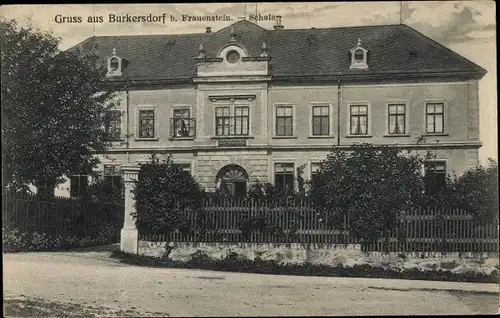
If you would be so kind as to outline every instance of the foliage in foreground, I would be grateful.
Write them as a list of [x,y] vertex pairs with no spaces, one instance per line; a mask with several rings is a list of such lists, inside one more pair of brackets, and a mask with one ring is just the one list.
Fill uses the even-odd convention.
[[425,158],[393,146],[363,144],[354,146],[353,151],[348,153],[340,149],[334,148],[320,166],[317,176],[310,183],[310,196],[321,202],[321,206],[325,217],[338,228],[343,228],[345,218],[349,218],[350,230],[353,236],[370,241],[376,240],[381,233],[395,229],[400,223],[401,215],[404,211],[414,207],[422,194],[424,187],[421,171]]
[[92,182],[87,189],[87,197],[93,200],[100,202],[108,202],[118,204],[123,204],[125,196],[124,195],[125,190],[123,181],[121,178],[119,183],[115,184],[116,180],[111,180],[106,178],[101,174],[97,174],[93,177]]
[[222,271],[266,274],[285,275],[311,276],[344,277],[383,278],[419,280],[444,281],[486,283],[496,283],[500,282],[499,272],[496,270],[489,275],[468,272],[462,274],[458,274],[447,271],[440,270],[434,271],[422,271],[417,268],[400,270],[402,271],[380,267],[374,267],[368,264],[362,265],[355,265],[352,267],[322,265],[309,263],[299,264],[281,264],[277,261],[273,260],[264,260],[257,258],[254,261],[239,257],[235,252],[222,259],[214,260],[204,253],[199,251],[191,255],[191,258],[186,262],[174,261],[165,256],[164,258],[125,253],[120,251],[114,251],[110,257],[120,259],[121,262],[133,265],[155,267],[179,268],[200,269]]
[[454,190],[454,194],[451,199],[457,204],[467,210],[473,216],[475,221],[479,223],[486,224],[498,220],[499,214],[499,193],[498,170],[498,163],[490,158],[486,166],[481,165],[472,169],[467,170],[464,174],[454,180],[451,186]]
[[190,174],[182,171],[173,162],[170,155],[161,160],[153,154],[149,163],[141,165],[138,181],[134,190],[133,190],[136,200],[137,213],[133,214],[140,233],[158,233],[167,234],[177,229],[185,230],[189,230],[190,224],[182,212],[188,207],[193,208],[200,208],[204,193],[201,187]]
[[116,243],[116,226],[109,224],[101,227],[98,235],[90,237],[72,236],[66,236],[60,235],[55,238],[52,238],[45,233],[37,232],[30,234],[21,231],[16,228],[9,229],[3,228],[3,246],[4,252],[16,252],[39,251],[45,251],[61,249],[67,249],[81,247],[93,246]]
[[114,94],[111,88],[102,85],[106,82],[106,69],[104,65],[100,65],[92,45],[81,50],[60,52],[58,48],[60,40],[49,33],[35,29],[30,25],[21,28],[15,21],[1,19],[0,26],[2,45],[1,55],[2,83],[1,93],[2,105],[2,146],[3,186],[18,189],[26,189],[29,184],[34,184],[41,196],[53,196],[53,188],[64,180],[61,176],[73,173],[89,174],[98,162],[93,153],[102,153],[110,146],[109,139],[110,135],[102,128],[107,111],[114,106]]

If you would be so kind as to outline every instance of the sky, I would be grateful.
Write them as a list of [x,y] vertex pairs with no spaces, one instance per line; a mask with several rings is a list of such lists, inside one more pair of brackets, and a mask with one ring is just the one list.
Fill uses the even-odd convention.
[[[41,30],[52,31],[53,35],[61,39],[60,49],[64,50],[92,36],[114,35],[169,34],[194,33],[205,32],[205,27],[211,27],[214,32],[236,21],[239,17],[257,13],[263,16],[282,16],[282,23],[286,29],[318,27],[319,28],[368,25],[397,24],[403,22],[482,67],[488,72],[480,82],[480,138],[484,145],[480,150],[480,161],[485,164],[489,157],[498,160],[497,149],[496,33],[495,1],[449,1],[385,2],[376,2],[365,2],[251,3],[155,4],[97,4],[61,5],[9,5],[0,7],[0,15],[4,18],[17,20],[20,25],[30,23]],[[174,22],[167,19],[166,23],[109,23],[109,15],[160,15],[165,13],[174,17],[178,20]],[[182,21],[182,15],[197,16],[215,15],[228,15],[234,21]],[[81,23],[58,23],[62,17],[79,17],[83,18]],[[88,16],[103,16],[103,23],[87,23]],[[271,29],[276,21],[257,21],[260,26]]]

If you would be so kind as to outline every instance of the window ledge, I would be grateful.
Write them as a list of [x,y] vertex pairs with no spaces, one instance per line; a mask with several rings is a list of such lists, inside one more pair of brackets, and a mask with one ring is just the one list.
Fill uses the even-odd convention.
[[272,136],[272,139],[297,139],[297,136]]
[[411,135],[409,134],[385,134],[387,135],[383,135],[383,137],[411,137]]
[[181,140],[194,140],[195,138],[195,136],[191,136],[193,137],[170,137],[169,139],[170,141]]
[[226,136],[212,136],[211,139],[254,139],[254,137],[249,135],[230,135]]
[[160,139],[156,137],[157,138],[135,138],[135,141],[157,141]]
[[449,134],[447,133],[424,133],[423,136],[449,136]]
[[347,138],[371,138],[374,136],[370,135],[347,135],[343,137]]
[[311,135],[307,137],[310,139],[325,139],[336,138],[332,135]]
[[125,138],[121,138],[119,139],[114,139],[108,141],[110,142],[124,142],[125,140]]

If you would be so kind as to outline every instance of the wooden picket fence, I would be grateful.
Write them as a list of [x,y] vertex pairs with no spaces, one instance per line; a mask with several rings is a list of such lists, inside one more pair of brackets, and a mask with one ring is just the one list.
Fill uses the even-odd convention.
[[[177,230],[167,233],[160,231],[146,231],[139,227],[139,239],[147,241],[200,242],[299,243],[356,244],[362,244],[362,248],[367,251],[416,252],[422,251],[433,252],[498,252],[498,220],[488,224],[479,224],[473,220],[472,216],[462,209],[445,207],[417,208],[407,211],[401,219],[399,227],[389,233],[381,233],[381,238],[374,242],[364,242],[351,236],[349,232],[350,220],[345,216],[341,221],[341,228],[334,227],[326,216],[314,208],[314,203],[306,200],[297,204],[281,205],[251,200],[244,202],[216,203],[206,200],[199,209],[182,208],[179,213],[185,221],[183,225],[184,230]],[[254,224],[256,228],[263,223],[270,225],[265,230],[243,231]]]
[[109,226],[113,227],[115,234],[110,243],[119,242],[120,229],[123,227],[124,209],[124,205],[106,202],[99,202],[63,197],[55,197],[42,200],[35,195],[25,192],[17,192],[2,190],[2,218],[3,228],[7,230],[12,229],[16,229],[20,232],[30,235],[34,233],[43,233],[52,239],[59,237],[69,237],[86,238],[97,237],[104,226]]

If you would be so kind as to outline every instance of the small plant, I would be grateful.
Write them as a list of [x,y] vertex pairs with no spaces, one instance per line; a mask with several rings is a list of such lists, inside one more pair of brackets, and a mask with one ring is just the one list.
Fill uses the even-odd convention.
[[4,252],[17,252],[26,250],[29,243],[28,238],[26,233],[22,233],[16,228],[11,229],[7,229],[3,228],[2,230],[3,234],[3,240]]
[[3,243],[5,252],[15,252],[36,251],[56,249],[64,248],[65,249],[77,247],[93,246],[103,244],[114,243],[116,230],[115,226],[111,224],[107,224],[101,227],[102,230],[94,236],[90,237],[65,236],[61,235],[54,237],[50,237],[47,233],[35,232],[31,235],[21,232],[17,229],[3,230],[4,238]]
[[191,255],[189,261],[187,262],[194,264],[200,264],[204,263],[209,262],[212,260],[209,255],[205,252],[200,250],[197,250],[196,252]]
[[440,267],[443,269],[453,269],[457,267],[458,265],[456,261],[454,259],[453,261],[443,262],[440,264]]

